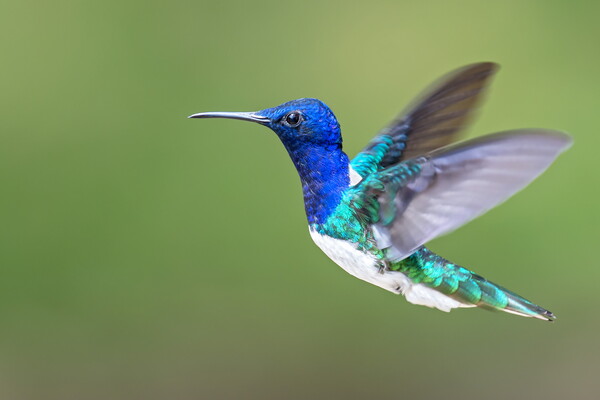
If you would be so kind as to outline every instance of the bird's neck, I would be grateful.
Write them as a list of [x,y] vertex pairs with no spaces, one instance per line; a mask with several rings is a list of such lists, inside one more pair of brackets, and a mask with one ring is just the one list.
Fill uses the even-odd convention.
[[344,190],[349,187],[349,161],[347,156],[342,150],[341,144],[331,145],[308,146],[296,145],[286,146],[300,177],[303,189],[305,208],[309,224],[320,224],[325,222],[341,201]]

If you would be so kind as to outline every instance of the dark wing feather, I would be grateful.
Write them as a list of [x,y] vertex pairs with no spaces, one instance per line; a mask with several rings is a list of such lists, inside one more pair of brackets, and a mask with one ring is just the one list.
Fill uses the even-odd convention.
[[383,129],[352,162],[352,167],[363,177],[375,171],[386,168],[403,160],[421,155],[454,142],[461,131],[469,122],[475,110],[483,97],[484,90],[498,68],[496,63],[478,63],[466,66],[450,73],[442,78],[408,107],[400,116]]

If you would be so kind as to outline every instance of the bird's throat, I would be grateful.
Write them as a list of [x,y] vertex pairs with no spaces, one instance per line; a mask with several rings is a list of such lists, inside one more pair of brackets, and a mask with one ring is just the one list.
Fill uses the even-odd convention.
[[340,145],[316,146],[300,146],[293,148],[286,147],[299,174],[303,189],[305,208],[309,224],[323,224],[340,203],[344,192],[348,187],[350,182],[349,175],[349,160]]

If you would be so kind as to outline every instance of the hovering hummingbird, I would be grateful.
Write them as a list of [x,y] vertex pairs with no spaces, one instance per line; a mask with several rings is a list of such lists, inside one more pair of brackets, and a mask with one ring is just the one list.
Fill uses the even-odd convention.
[[343,151],[340,125],[329,107],[318,99],[306,98],[291,101],[276,107],[254,112],[210,112],[194,114],[188,118],[229,118],[255,122],[271,128],[283,143],[299,174],[303,189],[305,208],[311,237],[327,256],[353,276],[397,294],[403,294],[409,302],[449,312],[452,308],[477,306],[550,321],[556,318],[551,312],[500,286],[428,250],[424,245],[433,239],[456,229],[504,201],[535,179],[572,143],[570,137],[560,132],[542,129],[523,129],[498,133],[454,144],[460,131],[467,125],[480,101],[488,83],[498,68],[494,63],[478,63],[461,68],[445,76],[386,127],[351,161]]

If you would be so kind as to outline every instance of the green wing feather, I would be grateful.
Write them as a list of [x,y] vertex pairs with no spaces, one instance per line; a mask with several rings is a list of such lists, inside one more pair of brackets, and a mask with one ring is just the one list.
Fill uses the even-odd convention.
[[526,129],[493,134],[445,147],[416,158],[405,161],[369,175],[349,190],[355,197],[354,205],[363,211],[367,223],[371,223],[379,248],[390,248],[388,255],[392,260],[401,260],[432,239],[456,229],[504,201],[527,185],[547,168],[561,152],[571,145],[570,137],[560,132],[537,129]]

